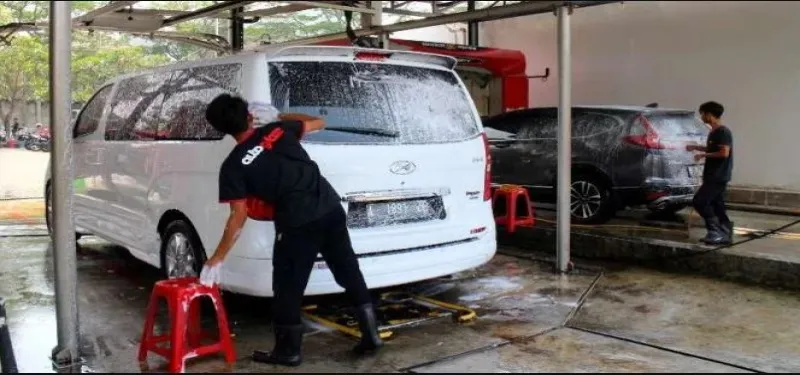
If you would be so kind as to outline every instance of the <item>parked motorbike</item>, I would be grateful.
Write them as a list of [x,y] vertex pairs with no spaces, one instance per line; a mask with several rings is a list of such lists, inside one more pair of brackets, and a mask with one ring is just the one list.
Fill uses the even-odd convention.
[[25,143],[25,149],[32,151],[50,151],[50,140],[48,137],[44,137],[37,135],[29,135]]

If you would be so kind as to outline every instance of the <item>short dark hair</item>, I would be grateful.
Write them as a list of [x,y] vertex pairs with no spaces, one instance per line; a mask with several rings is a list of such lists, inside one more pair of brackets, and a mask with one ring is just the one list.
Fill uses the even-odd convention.
[[248,127],[248,119],[249,113],[247,101],[239,97],[228,94],[221,94],[214,99],[208,104],[205,114],[206,119],[213,128],[225,134],[234,135],[246,131]]
[[719,103],[712,101],[704,103],[699,107],[699,113],[707,113],[717,118],[721,118],[724,112],[724,107]]

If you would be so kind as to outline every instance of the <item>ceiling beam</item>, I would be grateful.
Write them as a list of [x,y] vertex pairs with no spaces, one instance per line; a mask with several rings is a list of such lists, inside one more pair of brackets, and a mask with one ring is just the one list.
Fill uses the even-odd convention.
[[[135,17],[136,16],[172,16],[181,15],[187,13],[187,11],[178,10],[156,9],[145,9],[135,8],[131,10],[118,10],[114,13],[119,13],[130,14]],[[216,14],[209,17],[212,18],[221,18],[226,19],[230,17],[228,15],[220,14]]]
[[80,16],[74,17],[73,22],[90,22],[96,17],[108,13],[114,12],[126,7],[131,6],[139,1],[112,1],[106,5],[92,10]]
[[312,8],[321,8],[332,9],[357,12],[369,14],[375,14],[378,12],[374,9],[363,7],[357,7],[338,4],[334,2],[330,1],[293,1],[293,3],[307,5]]
[[242,12],[241,15],[244,17],[266,17],[289,13],[297,12],[305,10],[314,8],[314,6],[303,4],[292,3],[292,4],[274,7],[270,8],[258,9]]
[[235,8],[242,7],[251,3],[254,3],[255,1],[230,0],[207,7],[192,11],[179,15],[173,16],[164,20],[161,28],[175,25],[176,24],[200,18],[204,18]]
[[420,17],[430,17],[440,15],[443,13],[438,13],[422,12],[396,8],[383,8],[383,13],[409,16]]
[[[557,8],[570,5],[576,7],[584,7],[614,3],[621,3],[621,1],[526,1],[515,4],[462,12],[431,17],[423,19],[403,22],[364,29],[355,30],[356,36],[363,36],[376,35],[435,26],[473,21],[482,22],[550,12]],[[252,49],[258,50],[272,49],[276,46],[307,45],[334,40],[344,39],[348,37],[346,33],[337,33],[317,37],[305,38],[287,42],[257,46]]]

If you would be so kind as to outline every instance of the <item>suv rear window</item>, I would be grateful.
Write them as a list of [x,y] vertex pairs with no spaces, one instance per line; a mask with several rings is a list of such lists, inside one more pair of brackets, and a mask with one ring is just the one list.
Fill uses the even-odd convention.
[[327,62],[272,62],[269,66],[272,100],[274,106],[281,112],[296,112],[325,117],[327,125],[326,130],[308,135],[305,140],[312,142],[358,144],[368,143],[413,144],[455,142],[477,136],[480,131],[471,105],[454,72],[423,68],[373,63]]
[[672,139],[679,139],[702,138],[707,136],[709,131],[707,126],[702,123],[693,113],[664,113],[662,114],[657,113],[645,115],[650,123],[655,129],[661,137]]

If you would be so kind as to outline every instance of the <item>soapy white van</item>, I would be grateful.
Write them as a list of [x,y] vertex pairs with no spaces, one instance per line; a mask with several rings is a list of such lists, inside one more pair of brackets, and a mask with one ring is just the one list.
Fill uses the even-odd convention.
[[[118,78],[99,89],[78,115],[74,125],[74,220],[81,233],[90,233],[127,248],[133,256],[161,269],[166,277],[198,275],[203,263],[218,243],[230,208],[218,202],[218,174],[220,165],[236,142],[212,129],[204,119],[205,107],[217,94],[235,92],[250,102],[254,113],[265,122],[271,105],[281,112],[299,112],[326,118],[327,129],[306,136],[302,144],[341,197],[354,247],[369,288],[378,288],[426,280],[474,268],[488,262],[496,252],[496,235],[490,200],[488,146],[477,111],[464,86],[453,69],[456,61],[450,57],[406,52],[338,47],[291,47],[265,52],[243,54],[211,60],[183,63]],[[248,220],[238,241],[224,262],[221,279],[223,289],[258,296],[271,296],[272,252],[275,231],[272,222]],[[342,292],[321,259],[312,273],[306,293],[310,295]],[[51,180],[46,178],[48,225],[51,221]]]

